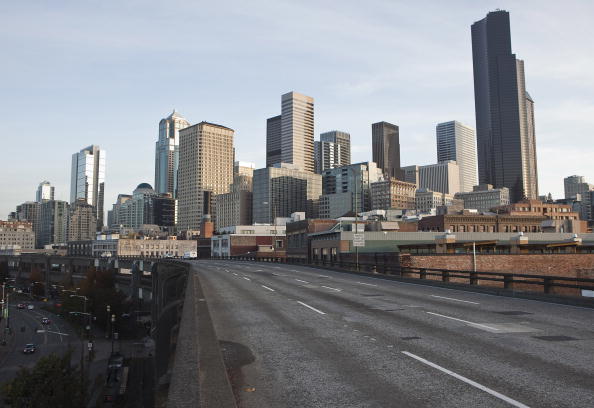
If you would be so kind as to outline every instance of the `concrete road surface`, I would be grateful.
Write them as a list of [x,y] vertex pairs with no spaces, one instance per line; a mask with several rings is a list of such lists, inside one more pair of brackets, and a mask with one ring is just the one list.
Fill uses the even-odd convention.
[[594,310],[385,280],[293,265],[215,261],[195,261],[194,270],[199,274],[237,397],[242,407],[594,407]]

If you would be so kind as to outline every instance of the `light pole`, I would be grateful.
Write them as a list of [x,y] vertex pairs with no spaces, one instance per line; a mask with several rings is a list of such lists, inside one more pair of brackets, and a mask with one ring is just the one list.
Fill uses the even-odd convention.
[[115,318],[116,318],[115,314],[112,314],[111,317],[111,339],[112,337],[111,346],[111,352],[113,355],[114,349],[114,334]]
[[109,334],[109,328],[110,316],[110,312],[111,310],[110,305],[107,305],[106,308],[107,313],[106,316],[106,329],[105,338],[108,339],[110,335]]

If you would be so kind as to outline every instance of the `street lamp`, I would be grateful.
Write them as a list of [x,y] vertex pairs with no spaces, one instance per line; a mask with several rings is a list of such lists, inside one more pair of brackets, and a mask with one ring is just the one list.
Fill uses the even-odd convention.
[[109,330],[110,314],[111,310],[110,305],[107,305],[106,308],[107,313],[106,316],[106,327],[105,338],[108,339],[109,337]]
[[113,355],[114,349],[114,332],[115,320],[116,318],[115,314],[112,314],[111,317],[111,335],[112,339],[111,346],[111,352]]

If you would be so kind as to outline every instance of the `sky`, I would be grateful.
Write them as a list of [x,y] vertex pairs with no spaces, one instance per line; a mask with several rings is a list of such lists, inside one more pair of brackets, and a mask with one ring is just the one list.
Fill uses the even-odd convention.
[[540,193],[563,197],[563,178],[578,173],[594,183],[594,150],[592,132],[594,125],[594,4],[590,1],[486,1],[464,0],[410,2],[402,0],[232,1],[36,1],[0,1],[0,209],[1,220],[20,203],[34,199],[38,183],[48,179],[56,188],[56,199],[69,200],[71,154],[96,143],[107,151],[105,209],[109,209],[119,193],[129,193],[141,182],[154,183],[154,159],[159,120],[176,109],[193,124],[204,120],[234,128],[236,159],[265,166],[265,119],[280,114],[281,94],[294,90],[315,98],[315,134],[336,129],[351,133],[352,162],[371,160],[371,124],[383,120],[399,125],[402,165],[428,164],[436,162],[435,127],[437,123],[456,119],[475,128],[470,25],[497,8],[511,11],[512,49],[525,63],[527,89],[534,99]]

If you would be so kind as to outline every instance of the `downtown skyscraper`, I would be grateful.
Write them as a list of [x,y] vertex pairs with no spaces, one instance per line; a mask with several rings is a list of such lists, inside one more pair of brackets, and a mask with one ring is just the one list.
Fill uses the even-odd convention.
[[320,134],[320,140],[315,142],[314,145],[315,171],[320,174],[325,170],[348,165],[351,164],[351,156],[350,133],[334,130]]
[[473,129],[457,121],[450,121],[448,122],[440,123],[436,126],[437,158],[438,162],[456,161],[460,170],[460,192],[466,192],[473,191],[473,186],[478,185],[477,172],[477,157],[475,133]]
[[159,134],[155,152],[155,190],[158,194],[171,193],[175,198],[177,187],[177,176],[179,161],[179,131],[190,126],[190,124],[184,117],[174,110],[167,118],[162,119],[159,123]]
[[267,122],[267,157],[266,162],[268,167],[281,163],[290,163],[305,171],[314,172],[315,168],[314,161],[314,98],[295,92],[290,92],[281,96],[281,115],[270,118]]
[[405,179],[400,164],[399,126],[383,121],[372,124],[372,159],[383,171],[385,176],[389,178],[395,178],[401,180]]
[[70,204],[74,204],[79,199],[84,199],[86,203],[93,206],[96,212],[97,224],[97,230],[101,230],[103,224],[104,214],[105,160],[106,152],[95,145],[91,145],[72,155],[71,180]]
[[511,48],[510,20],[508,11],[491,12],[483,19],[474,23],[471,28],[473,60],[479,180],[480,184],[491,184],[497,188],[502,187],[509,187],[511,201],[516,202],[524,198],[533,199],[538,198],[538,185],[533,102],[525,87],[524,62],[517,59]]

